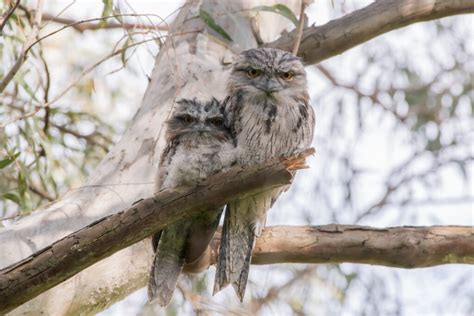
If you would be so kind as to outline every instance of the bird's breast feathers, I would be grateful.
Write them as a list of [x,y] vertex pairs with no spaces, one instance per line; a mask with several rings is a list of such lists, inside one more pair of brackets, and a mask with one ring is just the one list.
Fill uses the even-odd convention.
[[271,158],[286,155],[290,155],[296,151],[304,149],[310,145],[312,139],[314,122],[313,111],[311,107],[305,99],[295,99],[277,100],[267,99],[263,102],[255,102],[255,100],[243,100],[238,116],[235,120],[237,135],[237,147],[239,147],[240,156],[239,163],[258,163]]

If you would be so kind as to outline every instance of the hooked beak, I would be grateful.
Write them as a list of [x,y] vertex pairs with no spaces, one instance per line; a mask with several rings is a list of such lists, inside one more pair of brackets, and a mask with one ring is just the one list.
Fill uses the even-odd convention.
[[272,94],[274,92],[280,91],[282,88],[281,84],[276,80],[271,78],[267,78],[264,83],[256,87],[259,89],[263,91],[268,95]]
[[193,131],[200,134],[201,136],[204,133],[209,131],[209,127],[202,123],[198,123],[193,127]]

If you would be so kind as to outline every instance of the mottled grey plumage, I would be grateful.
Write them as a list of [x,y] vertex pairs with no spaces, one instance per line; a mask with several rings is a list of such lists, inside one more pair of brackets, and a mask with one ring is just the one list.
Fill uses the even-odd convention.
[[[275,157],[290,155],[311,145],[314,125],[314,114],[309,102],[305,70],[300,60],[290,53],[270,48],[260,48],[245,51],[238,56],[228,82],[227,89],[228,96],[225,101],[229,126],[237,144],[237,163],[241,165],[258,164]],[[230,203],[226,211],[218,260],[214,293],[231,283],[240,299],[243,300],[247,281],[251,255],[255,239],[261,232],[265,224],[266,212],[284,189],[277,189],[258,195]]]
[[[205,103],[201,103],[195,100],[183,99],[177,103],[172,117],[167,121],[166,146],[160,161],[156,188],[160,190],[185,185],[194,185],[211,175],[228,167],[235,161],[234,143],[225,124],[224,107],[215,99]],[[199,260],[205,251],[218,225],[223,208],[213,211],[206,211],[190,219],[182,220],[168,226],[162,231],[153,236],[153,246],[156,253],[149,280],[148,289],[148,296],[150,301],[156,299],[161,306],[166,306],[170,301],[180,273],[186,263],[191,265]]]

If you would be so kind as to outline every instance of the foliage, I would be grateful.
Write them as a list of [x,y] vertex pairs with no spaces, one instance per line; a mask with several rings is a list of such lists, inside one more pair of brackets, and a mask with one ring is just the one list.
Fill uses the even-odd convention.
[[294,25],[296,28],[298,25],[298,19],[296,16],[286,5],[282,4],[276,4],[272,6],[258,6],[253,8],[253,10],[258,11],[262,11],[271,12],[282,15],[283,16],[291,21]]
[[[130,92],[124,90],[118,83],[120,77],[141,79],[144,86],[146,75],[137,63],[137,48],[142,44],[141,58],[152,59],[164,34],[154,28],[103,30],[112,35],[103,47],[112,47],[112,52],[104,57],[85,46],[72,46],[67,43],[87,41],[76,28],[77,20],[65,25],[53,23],[55,16],[44,15],[39,36],[41,40],[30,49],[26,60],[0,96],[0,198],[0,218],[15,218],[30,212],[46,202],[53,201],[68,189],[78,186],[100,161],[125,127],[127,121],[140,101],[139,90],[135,97],[134,106],[130,102]],[[0,70],[0,79],[16,61],[32,27],[34,13],[31,8],[20,4],[5,24],[0,42],[0,56],[3,66]],[[96,19],[101,27],[106,27],[112,13],[115,20],[128,20],[112,7],[112,1],[105,1],[102,17]],[[133,19],[145,24],[153,21],[148,17],[144,23],[142,16]],[[6,3],[0,9],[1,14],[9,8]],[[62,41],[63,47],[57,46]],[[123,104],[130,104],[126,109]]]
[[218,33],[222,36],[228,41],[232,41],[232,39],[228,33],[218,24],[216,22],[208,12],[202,9],[200,9],[200,18],[212,29]]

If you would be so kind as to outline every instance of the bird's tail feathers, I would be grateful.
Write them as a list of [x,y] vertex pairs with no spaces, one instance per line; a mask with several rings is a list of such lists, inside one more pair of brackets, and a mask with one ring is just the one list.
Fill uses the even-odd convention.
[[188,228],[179,223],[169,227],[153,236],[153,244],[156,252],[149,279],[148,288],[148,297],[149,301],[157,300],[160,306],[167,306],[170,302],[180,274],[184,265],[185,259],[186,235],[181,234]]
[[[214,295],[231,283],[240,300],[243,301],[244,296],[247,283],[253,247],[255,242],[256,235],[260,233],[264,224],[259,217],[256,222],[249,222],[249,218],[255,218],[255,216],[245,216],[241,211],[243,206],[237,202],[231,203],[226,211],[222,232],[214,288]],[[245,208],[252,215],[251,209]]]
[[226,213],[224,220],[224,223],[222,231],[217,263],[216,268],[215,280],[214,285],[213,295],[217,294],[220,291],[226,287],[230,284],[229,267],[229,262],[231,258],[230,249],[230,238],[229,233],[227,228],[229,225],[229,216],[226,214],[230,211],[227,208]]
[[241,247],[242,245],[241,253],[239,253],[239,258],[232,258],[235,259],[231,261],[231,271],[235,271],[230,274],[230,280],[232,283],[232,287],[233,287],[241,302],[243,302],[244,297],[248,279],[249,272],[252,253],[253,248],[255,241],[255,232],[251,229],[247,229],[241,237]]
[[160,306],[167,306],[171,300],[178,281],[179,276],[182,270],[184,263],[184,257],[174,253],[162,253],[158,252],[155,256],[153,265],[150,274],[148,288],[148,300],[150,301],[156,300]]

